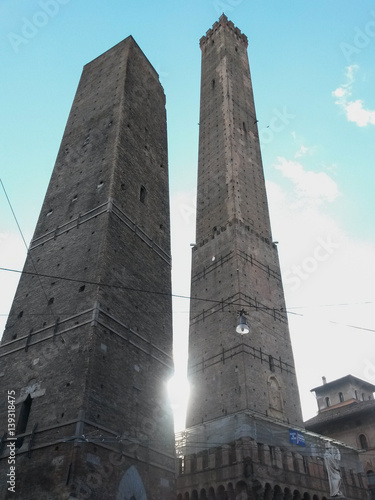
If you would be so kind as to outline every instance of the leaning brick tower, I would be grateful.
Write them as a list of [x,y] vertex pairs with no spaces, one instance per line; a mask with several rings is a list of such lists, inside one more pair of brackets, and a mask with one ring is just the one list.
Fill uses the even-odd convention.
[[[187,427],[240,411],[248,410],[295,425],[302,425],[301,411],[276,244],[272,240],[257,124],[247,53],[247,38],[224,16],[200,41],[202,61],[197,210],[196,246],[193,250],[191,289],[191,311],[189,341],[189,374],[191,393],[187,419]],[[236,332],[238,312],[244,310],[250,329],[249,335],[241,335]]]
[[[71,110],[51,179],[2,340],[0,351],[1,410],[0,497],[26,500],[77,499],[169,499],[174,489],[175,465],[173,420],[168,401],[166,384],[173,371],[172,352],[169,201],[165,97],[157,74],[132,37],[128,38],[85,66]],[[9,457],[15,455],[15,494],[8,490]],[[8,427],[8,390],[11,410],[15,401],[16,428]]]
[[177,482],[177,500],[328,500],[330,489],[325,459],[331,452],[341,457],[340,465],[345,483],[342,488],[351,500],[366,498],[361,472],[361,465],[356,451],[339,443],[327,446],[326,439],[305,431],[303,424],[276,244],[272,240],[256,116],[247,53],[247,37],[223,15],[200,41],[202,61],[196,240],[192,255],[191,300],[188,371],[190,394],[185,431],[178,436],[177,443],[179,474]]

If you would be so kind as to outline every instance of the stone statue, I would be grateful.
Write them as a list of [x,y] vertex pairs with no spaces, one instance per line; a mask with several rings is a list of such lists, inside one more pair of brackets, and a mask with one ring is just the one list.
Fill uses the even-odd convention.
[[330,496],[339,498],[344,496],[340,489],[342,478],[341,480],[341,475],[339,463],[341,459],[341,455],[339,450],[337,447],[333,446],[331,442],[326,442],[326,449],[324,455],[324,461],[328,476],[330,488]]

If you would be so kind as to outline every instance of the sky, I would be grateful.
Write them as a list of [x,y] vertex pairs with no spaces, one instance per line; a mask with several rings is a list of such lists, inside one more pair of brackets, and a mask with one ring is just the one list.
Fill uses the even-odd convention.
[[[0,7],[0,175],[25,241],[30,243],[83,66],[129,35],[133,36],[159,74],[167,99],[173,271],[173,294],[189,296],[191,246],[195,239],[195,206],[198,148],[200,73],[199,40],[223,12],[249,37],[248,49],[274,240],[278,246],[303,414],[306,420],[316,414],[317,406],[311,389],[322,384],[322,375],[329,381],[350,374],[375,384],[375,323],[374,319],[375,243],[373,220],[375,209],[374,184],[375,132],[375,4],[369,0],[194,0],[187,1],[112,0],[2,0]],[[189,299],[174,298],[175,377],[171,387],[178,431],[183,427],[183,410],[187,394],[186,371]],[[26,248],[4,192],[0,185],[0,268],[21,270],[26,256]],[[4,327],[20,275],[14,272],[0,271],[0,331]]]

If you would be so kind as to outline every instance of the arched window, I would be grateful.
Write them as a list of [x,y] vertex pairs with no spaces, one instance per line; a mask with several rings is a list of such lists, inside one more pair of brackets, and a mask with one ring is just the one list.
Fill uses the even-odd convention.
[[366,436],[364,434],[360,434],[359,437],[360,449],[368,450],[368,444]]
[[344,402],[344,397],[342,392],[339,392],[339,400],[340,402]]
[[206,491],[205,489],[201,489],[199,499],[202,500],[206,500],[207,496],[206,498]]
[[220,485],[217,489],[216,499],[219,500],[225,500],[226,496],[225,487],[222,485]]
[[210,487],[208,491],[208,499],[211,500],[215,500],[215,492],[213,487]]
[[284,498],[284,496],[280,486],[278,485],[277,484],[274,488],[274,494],[273,499],[276,500],[283,500]]
[[123,476],[120,482],[116,498],[121,499],[127,498],[131,500],[147,500],[146,492],[141,478],[135,466],[130,466]]
[[330,398],[328,396],[326,398],[325,397],[326,407],[330,407]]
[[285,488],[284,493],[284,499],[287,500],[292,500],[292,494],[289,488]]
[[270,484],[268,483],[266,483],[265,487],[264,496],[264,500],[272,500],[273,496],[273,490]]

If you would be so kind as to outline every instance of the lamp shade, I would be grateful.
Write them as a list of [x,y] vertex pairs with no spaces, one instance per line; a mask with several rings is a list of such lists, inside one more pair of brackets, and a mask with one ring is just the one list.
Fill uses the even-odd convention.
[[242,335],[247,334],[250,332],[249,328],[246,322],[246,318],[243,311],[240,312],[239,320],[238,324],[236,328],[236,332]]

